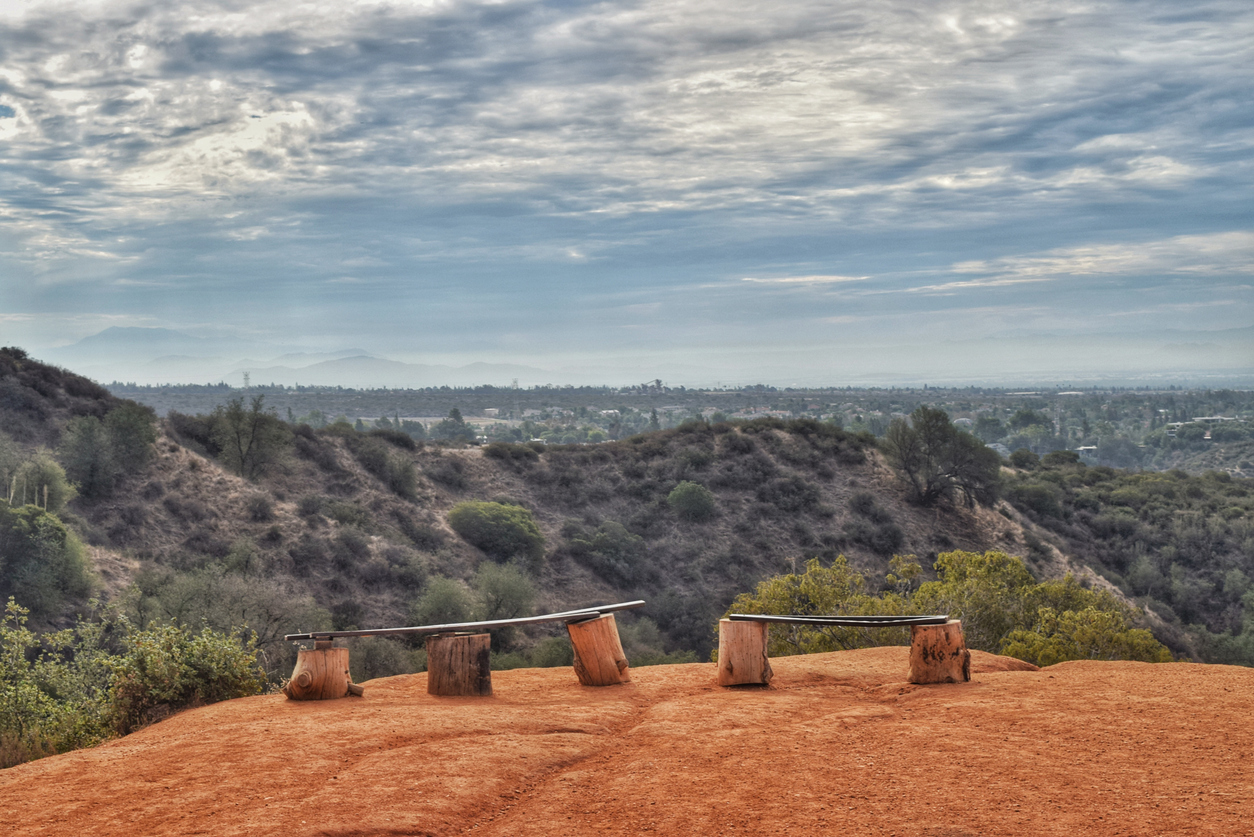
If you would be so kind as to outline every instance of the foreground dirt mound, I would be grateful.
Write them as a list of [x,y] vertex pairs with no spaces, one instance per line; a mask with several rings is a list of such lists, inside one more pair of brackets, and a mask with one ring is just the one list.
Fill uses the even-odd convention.
[[430,698],[423,674],[367,682],[365,698],[315,703],[293,703],[278,695],[248,698],[187,712],[109,745],[34,762],[0,773],[0,823],[5,833],[28,835],[454,835],[617,835],[819,834],[960,837],[967,835],[1238,835],[1254,833],[1254,725],[1254,671],[1221,665],[1077,662],[1032,672],[1025,664],[975,652],[971,684],[924,687],[906,684],[907,648],[885,648],[773,660],[776,677],[770,688],[719,689],[712,663],[635,669],[630,686],[581,688],[568,668],[493,673],[496,698]]

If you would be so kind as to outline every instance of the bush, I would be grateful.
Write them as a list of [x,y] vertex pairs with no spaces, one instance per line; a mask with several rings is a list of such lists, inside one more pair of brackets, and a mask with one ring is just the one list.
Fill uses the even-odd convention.
[[675,514],[683,520],[698,522],[707,520],[713,517],[716,511],[714,494],[701,484],[685,480],[679,483],[667,496],[667,503]]
[[422,596],[411,606],[409,615],[413,625],[440,625],[467,622],[473,618],[474,606],[472,597],[465,585],[456,580],[437,576],[430,580]]
[[1133,660],[1147,662],[1171,662],[1171,653],[1146,630],[1129,628],[1122,614],[1092,607],[1059,613],[1052,608],[1042,607],[1038,613],[1037,622],[1032,629],[1011,631],[1000,652],[1042,666],[1073,660]]
[[627,530],[623,525],[615,521],[604,521],[592,534],[577,530],[569,536],[568,549],[573,556],[606,580],[613,583],[624,584],[636,581],[639,576],[639,566],[645,554],[644,540]]
[[13,501],[40,507],[45,511],[55,514],[59,513],[76,494],[74,487],[68,481],[65,470],[46,452],[40,452],[20,466],[9,487],[13,492]]
[[523,555],[534,563],[542,562],[544,555],[544,538],[529,510],[523,507],[492,502],[469,501],[455,505],[448,514],[448,522],[458,535],[496,560],[505,561]]
[[113,666],[114,678],[111,693],[111,720],[116,730],[122,735],[182,709],[260,693],[265,685],[265,673],[257,663],[256,635],[243,639],[204,628],[196,635],[184,626],[168,625],[133,633],[124,639],[125,652]]
[[255,494],[248,497],[245,501],[245,507],[250,520],[259,523],[274,521],[274,512],[272,502],[268,496],[263,494]]
[[[416,498],[416,474],[412,461],[403,455],[395,455],[390,452],[387,445],[378,438],[364,437],[355,434],[346,438],[346,442],[357,461],[368,471],[387,485],[389,489],[403,498],[412,500]],[[393,431],[373,431],[377,433],[389,432],[414,444],[408,435]]]
[[0,499],[0,598],[15,597],[34,612],[37,618],[46,619],[57,615],[67,599],[86,597],[95,582],[83,545],[56,516],[31,505],[13,508]]

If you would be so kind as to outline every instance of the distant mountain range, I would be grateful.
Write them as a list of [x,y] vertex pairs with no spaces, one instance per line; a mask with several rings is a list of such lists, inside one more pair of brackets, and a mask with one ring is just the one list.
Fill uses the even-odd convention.
[[140,384],[186,383],[226,383],[241,387],[247,373],[252,384],[339,386],[362,388],[419,388],[437,386],[508,385],[517,378],[522,386],[574,383],[573,377],[530,366],[479,362],[461,366],[406,363],[374,356],[358,347],[319,353],[302,351],[291,346],[217,338],[204,338],[165,328],[112,327],[69,346],[42,353],[49,360],[102,382],[122,381]]
[[227,337],[200,337],[166,328],[112,327],[67,347],[39,352],[39,356],[104,383],[119,382],[145,385],[224,383],[243,386],[246,373],[251,384],[338,386],[350,388],[420,388],[437,386],[518,385],[627,385],[662,377],[669,385],[701,386],[766,384],[801,387],[852,386],[993,385],[1041,383],[1121,385],[1174,382],[1194,386],[1245,387],[1254,382],[1254,327],[1199,332],[1163,331],[1141,334],[1039,334],[1016,337],[1008,335],[940,335],[926,353],[887,334],[873,345],[852,339],[849,345],[816,346],[806,351],[748,345],[612,355],[554,346],[553,366],[477,362],[459,366],[398,361],[356,347],[312,353],[306,347]]

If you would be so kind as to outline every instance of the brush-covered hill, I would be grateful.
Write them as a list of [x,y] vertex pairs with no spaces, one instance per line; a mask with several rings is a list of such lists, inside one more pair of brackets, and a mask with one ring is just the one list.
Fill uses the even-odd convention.
[[[878,450],[876,438],[807,419],[688,424],[600,445],[426,446],[394,431],[360,432],[343,423],[319,430],[282,422],[259,404],[240,401],[207,415],[172,414],[152,424],[156,439],[142,465],[118,471],[106,490],[82,491],[57,513],[81,542],[95,574],[94,589],[68,589],[57,611],[35,615],[46,626],[68,625],[93,594],[115,603],[137,624],[180,622],[255,629],[273,677],[289,670],[291,649],[281,635],[299,630],[368,628],[474,616],[507,616],[518,610],[556,610],[610,600],[644,598],[650,603],[640,619],[624,618],[624,639],[635,660],[706,659],[714,638],[713,623],[733,599],[767,577],[801,568],[806,559],[846,556],[875,592],[893,555],[915,553],[928,572],[938,552],[999,550],[1022,556],[1040,579],[1076,572],[1093,583],[1134,591],[1109,556],[1127,544],[1082,538],[1090,507],[1041,511],[1033,485],[1111,503],[1125,497],[1086,476],[1082,465],[1048,461],[1007,470],[1011,501],[967,507],[945,501],[927,508],[909,503],[909,488]],[[84,417],[104,419],[127,404],[85,379],[6,349],[0,353],[0,439],[10,452],[5,480],[41,447],[65,462],[67,429]],[[1196,552],[1176,577],[1241,603],[1235,568],[1254,576],[1254,540],[1242,539],[1230,508],[1249,509],[1250,499],[1239,479],[1207,530],[1223,534],[1218,552]],[[454,530],[449,513],[465,503],[494,503],[530,517],[539,536],[530,544],[500,546]],[[353,650],[356,679],[415,670],[422,663],[414,646],[367,639]],[[562,653],[544,645],[547,628],[496,638],[502,666],[560,662]],[[1158,626],[1177,652],[1191,653],[1179,614]],[[241,428],[251,427],[265,455],[239,448]],[[1191,495],[1202,478],[1181,477],[1180,497]],[[1126,472],[1091,468],[1102,479],[1123,479]],[[1099,578],[1076,554],[1112,578]]]
[[935,837],[1121,835],[1236,835],[1249,833],[1248,800],[1254,792],[1254,670],[1223,666],[1077,661],[1037,670],[1016,660],[973,652],[972,683],[918,687],[905,682],[907,648],[879,648],[777,659],[770,688],[718,688],[713,663],[632,668],[630,684],[604,688],[580,687],[569,667],[495,672],[491,698],[440,698],[427,695],[424,673],[366,682],[365,697],[299,704],[271,694],[190,710],[114,742],[0,771],[0,827],[16,835],[104,837],[187,835],[423,835],[654,835],[843,834]]

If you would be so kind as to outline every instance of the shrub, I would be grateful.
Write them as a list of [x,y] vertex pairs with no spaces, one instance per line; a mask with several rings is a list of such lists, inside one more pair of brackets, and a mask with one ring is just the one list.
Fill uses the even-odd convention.
[[772,480],[762,485],[757,492],[757,497],[760,501],[769,503],[785,512],[793,513],[812,508],[818,505],[821,496],[817,487],[796,476],[791,476]]
[[72,485],[68,482],[65,470],[46,452],[40,452],[20,466],[9,487],[13,492],[13,500],[22,504],[31,504],[54,514],[60,512],[76,493]]
[[695,522],[705,521],[713,517],[716,511],[714,494],[701,484],[685,480],[679,483],[667,496],[667,502],[674,513],[682,519]]
[[568,549],[574,557],[607,580],[616,583],[630,583],[637,580],[639,573],[639,564],[645,552],[643,539],[627,530],[622,524],[614,521],[605,521],[591,534],[577,531],[569,536]]
[[[346,442],[354,456],[364,468],[383,482],[397,495],[411,500],[416,498],[416,476],[413,463],[403,455],[395,455],[389,452],[387,445],[377,438],[354,435],[346,437]],[[414,444],[408,435],[393,431],[374,431],[392,433]]]
[[484,446],[483,453],[486,457],[506,462],[518,464],[527,464],[539,461],[539,454],[531,446],[501,442],[495,442]]
[[196,635],[184,626],[168,625],[133,633],[124,639],[125,652],[114,665],[114,679],[111,691],[111,719],[116,730],[123,735],[181,709],[261,693],[265,683],[265,674],[257,662],[256,636],[242,638],[204,628]]
[[529,510],[520,506],[490,502],[469,501],[454,506],[448,514],[448,522],[458,535],[496,560],[504,561],[523,555],[534,563],[544,558],[544,538]]
[[1063,492],[1057,487],[1047,483],[1014,484],[1009,493],[1009,498],[1016,506],[1029,509],[1040,516],[1060,518],[1064,515],[1061,501]]
[[441,625],[470,621],[473,615],[474,607],[472,596],[464,584],[453,579],[438,576],[431,579],[421,597],[411,606],[409,614],[413,625]]
[[1042,666],[1073,660],[1133,660],[1147,662],[1171,662],[1171,653],[1147,630],[1129,628],[1123,614],[1089,607],[1076,611],[1069,610],[1060,613],[1049,607],[1041,607],[1035,625],[1029,630],[1018,630],[1010,632],[1000,652]]
[[0,597],[15,596],[41,619],[56,615],[66,599],[86,597],[95,583],[83,545],[56,516],[31,505],[15,508],[0,499]]
[[245,501],[245,507],[250,520],[258,523],[269,522],[274,519],[273,505],[269,497],[263,494],[255,494],[248,497]]

